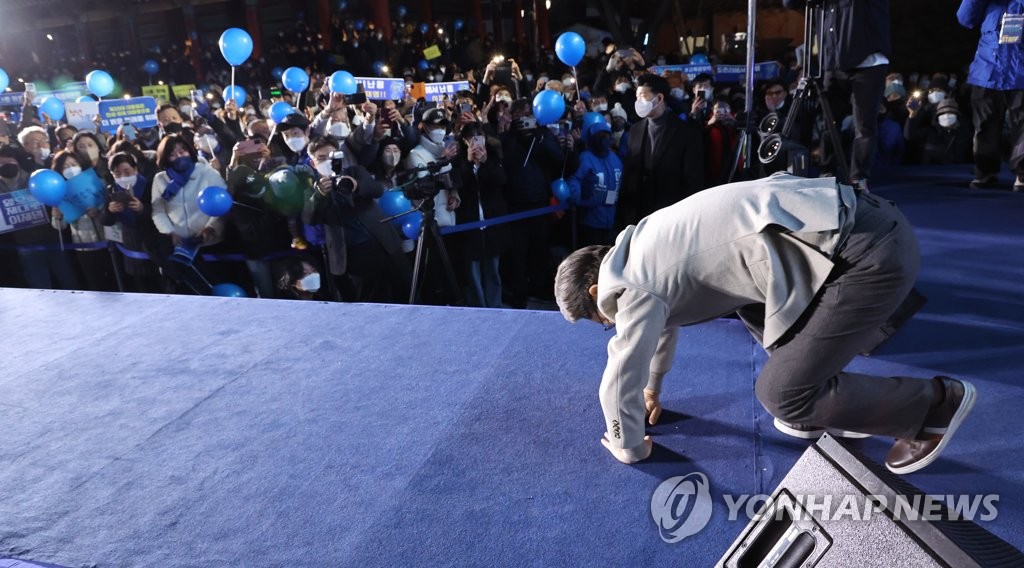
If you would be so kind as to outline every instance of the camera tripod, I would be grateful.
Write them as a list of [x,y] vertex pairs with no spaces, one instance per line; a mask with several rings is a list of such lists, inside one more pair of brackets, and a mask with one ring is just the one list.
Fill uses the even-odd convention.
[[385,219],[381,222],[386,222],[417,211],[421,212],[422,220],[417,239],[412,279],[410,287],[409,304],[416,304],[420,298],[420,293],[425,277],[424,270],[427,260],[427,241],[430,240],[430,245],[441,259],[442,268],[448,289],[449,299],[456,305],[463,305],[463,295],[457,281],[452,263],[436,220],[434,197],[425,197],[417,208]]
[[762,141],[758,149],[758,158],[762,164],[769,165],[780,159],[789,160],[784,154],[797,146],[791,138],[797,114],[808,107],[809,102],[816,101],[821,110],[825,125],[824,139],[822,141],[823,164],[826,152],[831,152],[835,163],[838,182],[845,184],[850,184],[850,172],[832,110],[825,94],[823,85],[824,69],[824,40],[822,32],[824,25],[824,9],[819,5],[812,5],[808,3],[805,14],[805,48],[808,52],[792,103],[781,130],[776,133],[778,118],[774,113],[767,116],[761,125]]

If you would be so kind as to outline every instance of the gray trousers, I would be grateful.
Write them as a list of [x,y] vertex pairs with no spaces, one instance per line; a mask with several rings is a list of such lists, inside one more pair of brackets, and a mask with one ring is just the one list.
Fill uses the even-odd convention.
[[[903,438],[913,438],[921,428],[933,397],[933,386],[930,380],[904,377],[881,377],[845,372],[844,368],[866,345],[877,330],[894,312],[913,286],[919,267],[918,245],[909,223],[891,203],[875,196],[862,194],[858,198],[853,231],[834,257],[836,265],[830,277],[798,321],[775,346],[756,383],[756,395],[769,413],[787,422]],[[750,318],[743,319],[750,326]]]

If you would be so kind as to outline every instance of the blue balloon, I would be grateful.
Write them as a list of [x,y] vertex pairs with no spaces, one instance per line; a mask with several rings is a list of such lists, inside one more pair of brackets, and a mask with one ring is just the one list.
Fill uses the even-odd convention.
[[698,53],[693,55],[690,59],[690,64],[697,65],[705,65],[709,64],[709,60],[706,54],[702,53]]
[[200,192],[197,199],[199,208],[205,214],[212,217],[218,217],[228,213],[233,204],[233,199],[225,188],[212,186],[204,189]]
[[463,29],[464,25],[464,21],[461,19],[455,19],[453,23],[453,26],[456,31],[460,31]]
[[52,170],[46,169],[40,169],[32,173],[29,179],[29,186],[30,192],[37,200],[46,205],[53,207],[58,206],[64,198],[66,194],[66,181],[62,175]]
[[385,216],[393,216],[408,211],[412,209],[412,204],[404,195],[401,191],[385,191],[379,199],[378,204]]
[[581,130],[585,130],[587,126],[592,124],[606,122],[604,117],[601,113],[592,111],[584,114],[582,121],[582,126]]
[[421,23],[419,26],[419,30],[421,34],[427,34],[429,27],[427,23]]
[[6,90],[9,84],[9,77],[5,70],[0,69],[0,93]]
[[397,9],[397,13],[399,18],[404,18],[407,14],[408,12],[406,6],[402,5],[398,5]]
[[404,221],[402,224],[402,234],[408,239],[417,239],[419,236],[422,224],[422,214],[418,211],[401,217]]
[[224,89],[224,96],[225,100],[233,99],[239,107],[242,107],[245,103],[247,99],[247,94],[241,86],[236,85],[232,86],[230,85]]
[[157,61],[150,59],[145,62],[143,66],[143,70],[149,75],[156,75],[159,71],[159,65]]
[[44,113],[50,118],[54,120],[59,120],[63,118],[65,113],[65,107],[63,102],[55,96],[48,96],[41,101],[39,108],[39,112]]
[[572,193],[570,186],[564,179],[558,178],[551,183],[551,190],[553,195],[558,199],[559,203],[564,204],[568,202]]
[[237,66],[242,64],[251,56],[253,49],[253,40],[248,32],[239,28],[229,28],[222,33],[219,40],[219,45],[223,58],[232,66]]
[[274,67],[271,72],[272,76],[275,80],[280,80],[282,76],[284,71],[282,68],[278,67]]
[[79,103],[88,102],[95,102],[95,99],[88,95],[85,95],[78,97],[75,102]]
[[425,71],[430,68],[429,67],[429,63],[425,60],[420,60],[418,63],[418,68],[423,71]]
[[366,22],[362,19],[359,19],[355,21],[354,26],[357,31],[362,31],[365,27]]
[[309,84],[309,77],[303,69],[296,67],[289,67],[283,72],[281,80],[284,88],[294,93],[299,93],[305,90]]
[[385,65],[382,61],[377,61],[373,63],[373,69],[375,73],[375,74],[380,75],[383,73],[383,69]]
[[355,94],[359,88],[353,75],[349,72],[340,70],[333,73],[330,78],[329,83],[329,88],[332,93],[339,93],[347,95]]
[[562,94],[553,90],[543,90],[535,96],[532,105],[533,113],[538,123],[543,126],[555,123],[561,118],[565,111],[565,101]]
[[106,71],[98,70],[93,70],[86,77],[86,82],[87,86],[92,93],[98,97],[102,97],[111,93],[114,89],[114,82],[112,77]]
[[338,6],[340,11],[342,11],[346,10],[347,6],[347,1],[345,0],[340,0]]
[[563,63],[571,67],[575,67],[582,59],[586,50],[586,44],[582,36],[575,32],[565,32],[559,36],[556,42],[555,50],[558,57]]
[[212,289],[212,296],[223,297],[245,298],[247,295],[244,289],[237,285],[232,283],[219,283],[221,284],[214,285]]
[[288,115],[299,112],[285,101],[280,101],[273,104],[270,109],[270,118],[276,123],[282,123]]

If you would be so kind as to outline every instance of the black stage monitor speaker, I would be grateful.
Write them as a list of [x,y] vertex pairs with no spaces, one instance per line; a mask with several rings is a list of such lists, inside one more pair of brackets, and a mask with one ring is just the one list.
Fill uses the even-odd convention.
[[993,516],[998,506],[998,497],[979,495],[926,496],[917,489],[826,434],[805,452],[755,517],[715,566],[726,568],[895,567],[920,568],[1023,567],[1024,553],[980,527],[968,517],[984,520]]

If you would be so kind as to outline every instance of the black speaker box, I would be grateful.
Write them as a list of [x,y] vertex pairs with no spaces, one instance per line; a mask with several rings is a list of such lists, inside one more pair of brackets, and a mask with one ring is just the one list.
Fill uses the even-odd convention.
[[[947,496],[926,496],[917,489],[827,434],[805,452],[776,489],[759,513],[743,531],[716,565],[723,568],[898,567],[917,568],[1024,567],[1024,553],[964,517],[966,509],[950,510]],[[997,514],[998,499],[982,495],[953,497],[980,499],[973,515]],[[849,507],[843,512],[843,501]]]

